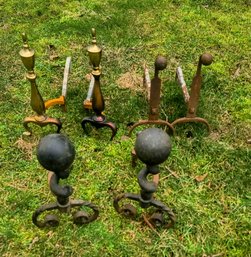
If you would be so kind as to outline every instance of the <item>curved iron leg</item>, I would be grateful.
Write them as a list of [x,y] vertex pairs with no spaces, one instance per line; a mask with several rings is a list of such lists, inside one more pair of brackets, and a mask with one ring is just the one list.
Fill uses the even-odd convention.
[[130,137],[132,133],[133,130],[137,127],[143,125],[148,125],[152,124],[159,125],[163,125],[168,127],[171,135],[172,135],[176,132],[175,131],[173,127],[173,125],[166,121],[162,120],[142,120],[138,122],[133,125],[130,129],[128,133],[129,138]]
[[161,202],[157,200],[152,199],[151,201],[151,205],[157,208],[160,212],[164,212],[168,214],[170,221],[169,223],[165,223],[164,226],[167,229],[173,227],[176,221],[176,217],[172,210],[165,205]]
[[31,128],[27,125],[30,123],[33,123],[39,125],[41,127],[43,127],[50,124],[52,125],[56,125],[57,127],[57,133],[59,133],[62,127],[62,124],[60,120],[56,118],[52,118],[44,116],[44,119],[37,119],[37,117],[35,116],[31,117],[26,117],[23,122],[23,125],[26,130],[28,136],[29,134],[29,137],[32,133],[32,132]]
[[118,195],[115,199],[114,197],[113,205],[115,209],[118,213],[122,213],[123,209],[119,206],[119,201],[123,199],[129,199],[140,202],[140,196],[137,194],[127,193],[126,193]]
[[196,122],[202,123],[206,125],[207,127],[208,133],[212,132],[211,131],[211,129],[209,123],[204,118],[196,117],[184,117],[182,118],[176,119],[172,124],[173,127],[179,123],[183,123]]
[[35,225],[40,228],[42,228],[46,226],[50,226],[50,223],[49,223],[45,221],[42,221],[44,222],[38,220],[38,218],[43,212],[55,209],[58,209],[58,204],[56,203],[49,203],[51,204],[47,204],[42,206],[35,211],[32,216],[32,220]]
[[110,139],[111,140],[113,139],[117,132],[117,128],[116,124],[106,120],[105,118],[102,120],[98,120],[94,118],[97,116],[93,116],[91,117],[87,117],[83,119],[81,123],[82,127],[86,134],[88,134],[88,132],[86,128],[86,124],[89,123],[94,127],[97,129],[99,129],[103,127],[109,127],[112,131],[112,135]]
[[88,215],[85,219],[81,219],[81,217],[74,217],[74,223],[80,225],[86,224],[91,222],[95,220],[96,220],[99,215],[99,211],[98,207],[90,202],[79,200],[71,200],[70,204],[71,208],[85,206],[93,210],[93,214],[90,216]]
[[[164,213],[164,212],[168,214],[170,221],[169,223],[164,223],[164,228],[168,229],[169,228],[173,227],[176,221],[176,219],[175,215],[172,210],[165,205],[161,202],[157,200],[152,199],[148,202],[145,202],[145,204],[149,206],[145,207],[147,208],[151,206],[155,207],[160,213]],[[142,202],[141,196],[137,194],[127,193],[123,193],[125,194],[121,194],[116,197],[113,202],[113,205],[116,211],[120,214],[122,214],[125,209],[119,206],[119,202],[123,199],[128,199],[136,201],[140,203]]]

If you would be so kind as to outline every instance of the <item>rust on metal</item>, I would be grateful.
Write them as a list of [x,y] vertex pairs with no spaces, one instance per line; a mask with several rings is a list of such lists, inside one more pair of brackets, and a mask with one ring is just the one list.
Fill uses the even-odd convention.
[[202,82],[202,78],[201,71],[202,65],[208,66],[212,63],[213,59],[212,55],[208,53],[205,53],[200,56],[199,61],[197,66],[197,70],[192,82],[191,87],[190,94],[189,94],[183,75],[182,69],[179,67],[177,68],[176,75],[178,82],[182,89],[183,95],[185,102],[187,105],[187,112],[186,117],[179,118],[175,120],[172,124],[173,128],[176,125],[181,123],[196,122],[205,124],[209,132],[211,131],[210,126],[206,119],[197,116],[196,112],[198,107]]
[[161,80],[159,77],[159,71],[163,70],[167,67],[167,62],[166,58],[162,56],[158,56],[155,61],[155,71],[154,76],[150,83],[150,78],[148,69],[146,65],[144,65],[144,77],[143,75],[144,86],[146,87],[148,99],[149,101],[149,111],[148,120],[141,120],[136,123],[132,126],[130,128],[127,136],[131,136],[132,133],[135,128],[142,125],[162,125],[168,127],[169,129],[168,133],[173,134],[174,134],[174,129],[172,125],[167,121],[159,119],[159,108],[160,102],[161,84]]

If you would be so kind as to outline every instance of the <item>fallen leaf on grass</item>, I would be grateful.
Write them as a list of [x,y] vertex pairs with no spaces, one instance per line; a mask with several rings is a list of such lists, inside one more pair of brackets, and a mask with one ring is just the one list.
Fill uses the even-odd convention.
[[200,175],[195,177],[195,180],[198,182],[202,182],[208,175],[208,173],[203,174],[205,175]]

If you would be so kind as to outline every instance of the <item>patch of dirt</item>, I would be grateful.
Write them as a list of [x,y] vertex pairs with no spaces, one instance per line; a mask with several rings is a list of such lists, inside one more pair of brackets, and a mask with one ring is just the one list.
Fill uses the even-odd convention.
[[15,143],[16,147],[22,151],[26,156],[28,160],[31,160],[32,159],[32,155],[33,149],[38,144],[38,140],[35,140],[35,142],[28,142],[24,140],[21,138],[19,138]]
[[143,82],[143,77],[137,74],[135,70],[133,69],[130,70],[130,71],[123,74],[116,82],[120,88],[131,89],[129,90],[136,91],[144,91]]

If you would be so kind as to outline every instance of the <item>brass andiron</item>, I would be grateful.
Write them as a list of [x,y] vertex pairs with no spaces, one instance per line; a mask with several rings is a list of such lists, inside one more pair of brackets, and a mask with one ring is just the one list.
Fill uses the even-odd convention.
[[[95,114],[95,115],[89,117],[85,117],[82,121],[81,123],[82,127],[87,134],[88,134],[88,132],[86,128],[86,124],[89,123],[97,129],[104,127],[109,127],[112,131],[112,135],[110,140],[112,140],[114,136],[115,136],[117,132],[117,128],[115,124],[107,120],[103,112],[105,108],[105,105],[103,97],[100,86],[100,76],[101,74],[100,65],[102,49],[97,45],[96,38],[96,33],[95,29],[92,29],[92,45],[90,45],[87,49],[89,55],[90,61],[91,62],[93,66],[92,75],[94,78],[94,84],[91,79],[91,81],[89,90],[88,95],[86,100],[91,101],[91,93],[92,95],[92,109],[94,110]],[[85,107],[85,102],[84,105]]]
[[182,90],[185,103],[187,104],[187,112],[186,117],[176,119],[172,124],[172,126],[174,126],[179,123],[196,122],[203,123],[206,125],[209,132],[210,134],[210,126],[206,119],[199,117],[196,116],[196,113],[198,105],[200,95],[200,91],[202,82],[202,78],[201,71],[202,65],[208,66],[212,63],[213,59],[212,55],[208,53],[205,53],[200,56],[198,64],[196,73],[193,79],[191,87],[190,94],[189,93],[184,79],[183,74],[181,67],[177,67],[176,74],[178,82]]
[[130,129],[128,135],[129,136],[131,136],[133,130],[137,127],[143,125],[153,124],[158,125],[163,125],[169,128],[169,133],[172,134],[174,133],[174,129],[172,125],[167,121],[159,119],[159,110],[160,98],[161,84],[161,80],[159,77],[159,71],[164,70],[167,65],[167,59],[161,56],[158,56],[155,61],[155,71],[154,78],[150,81],[149,73],[147,68],[145,65],[144,72],[144,85],[145,85],[147,89],[148,99],[150,107],[149,113],[148,120],[141,120],[133,125]]
[[[140,194],[126,193],[117,196],[114,200],[113,204],[116,211],[121,214],[127,217],[135,217],[137,213],[136,209],[131,203],[127,203],[122,206],[119,205],[119,202],[124,199],[132,200],[139,202],[140,206],[146,209],[153,206],[156,210],[149,218],[146,222],[150,222],[154,226],[164,226],[165,228],[169,228],[173,226],[176,219],[173,211],[161,202],[153,198],[153,194],[157,189],[158,184],[158,180],[148,181],[146,177],[150,174],[157,177],[160,172],[159,168],[159,164],[163,163],[168,157],[170,153],[171,149],[171,143],[170,138],[167,133],[160,129],[156,128],[148,128],[139,133],[136,140],[135,145],[135,150],[138,157],[146,166],[139,172],[138,177],[138,182],[141,189]],[[166,219],[166,214],[168,217],[168,222]]]
[[28,125],[29,123],[33,123],[43,127],[49,124],[57,126],[57,133],[59,133],[61,128],[62,128],[62,124],[60,120],[56,118],[51,118],[46,115],[46,109],[54,105],[58,104],[63,106],[65,111],[65,101],[67,89],[67,83],[70,66],[71,58],[67,57],[66,61],[62,91],[62,95],[58,98],[49,100],[45,102],[44,101],[38,89],[36,82],[36,75],[34,71],[35,59],[35,54],[34,50],[30,48],[27,41],[27,37],[25,33],[22,33],[23,47],[19,53],[22,61],[27,70],[26,78],[28,79],[31,85],[31,101],[30,103],[32,108],[36,113],[36,115],[24,118],[23,124],[26,130],[25,135],[31,135],[32,133],[31,129]]
[[[59,185],[59,179],[66,179],[69,175],[71,170],[71,166],[74,160],[75,156],[75,151],[74,147],[70,141],[64,135],[58,134],[49,134],[41,139],[37,149],[37,157],[39,162],[45,169],[49,170],[48,177],[48,181],[50,188],[51,192],[56,196],[57,202],[46,204],[41,206],[33,213],[32,220],[35,225],[40,228],[49,227],[55,227],[59,225],[59,221],[58,217],[54,214],[47,214],[43,221],[38,220],[39,216],[46,211],[58,210],[61,212],[71,214],[73,215],[73,220],[74,224],[82,225],[89,223],[93,221],[98,218],[99,212],[98,207],[90,202],[85,201],[81,200],[75,200],[69,199],[73,192],[73,188],[67,184],[63,186]],[[74,213],[71,213],[72,208],[76,207],[86,207],[92,210],[92,214],[80,210]]]

